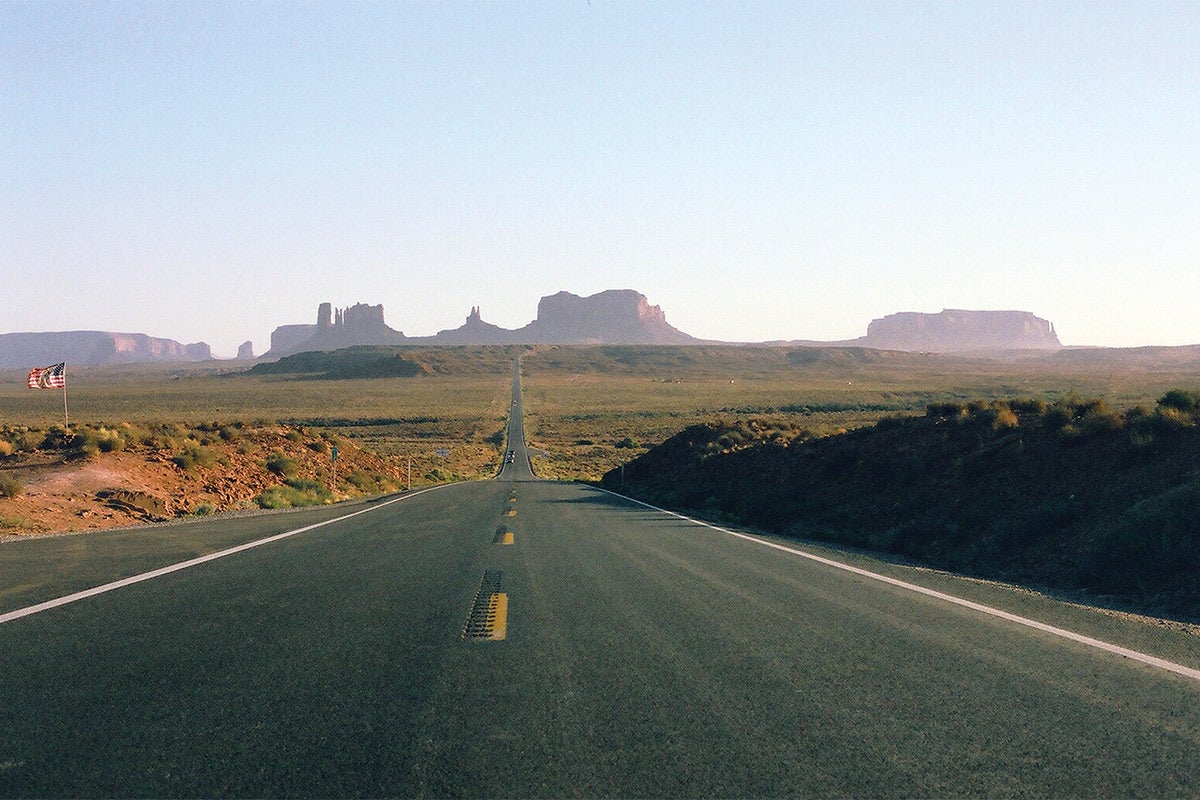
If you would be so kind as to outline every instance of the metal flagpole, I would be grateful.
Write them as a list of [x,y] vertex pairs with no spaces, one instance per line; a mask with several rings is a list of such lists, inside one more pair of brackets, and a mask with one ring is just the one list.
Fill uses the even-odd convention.
[[64,361],[63,372],[63,387],[64,415],[64,419],[65,427],[69,434],[69,419],[67,407],[67,397],[66,374],[66,367]]

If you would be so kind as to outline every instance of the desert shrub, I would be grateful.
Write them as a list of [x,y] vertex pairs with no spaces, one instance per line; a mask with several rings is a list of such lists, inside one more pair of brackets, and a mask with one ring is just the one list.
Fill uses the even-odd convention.
[[439,467],[435,467],[424,474],[425,479],[431,482],[438,483],[445,483],[454,481],[456,478],[455,474],[450,470]]
[[44,436],[39,444],[37,449],[46,450],[64,450],[71,449],[74,437],[67,429],[56,426],[48,431]]
[[378,473],[371,473],[360,470],[355,470],[346,476],[345,481],[359,491],[365,493],[380,493],[397,489],[397,483],[389,476]]
[[1064,405],[1056,403],[1048,408],[1042,417],[1042,424],[1045,429],[1052,432],[1060,432],[1072,422],[1074,418],[1072,409]]
[[1187,428],[1195,427],[1195,421],[1191,413],[1169,406],[1159,406],[1153,418],[1156,431],[1166,434]]
[[1173,409],[1187,413],[1193,413],[1200,410],[1200,392],[1188,391],[1176,389],[1167,392],[1158,402],[1159,407],[1165,409]]
[[176,424],[157,424],[147,429],[144,443],[150,448],[160,450],[178,450],[185,442],[190,440],[189,432],[181,426]]
[[377,483],[374,477],[360,470],[356,470],[346,475],[345,480],[360,491],[367,492],[376,491]]
[[191,513],[198,516],[206,516],[212,514],[217,510],[215,505],[206,502],[200,504],[193,509]]
[[241,435],[240,424],[223,426],[219,429],[218,434],[223,441],[229,442],[236,441]]
[[275,474],[286,478],[295,476],[299,470],[299,465],[295,460],[288,457],[279,451],[275,451],[266,458],[265,465],[267,470]]
[[196,441],[192,440],[184,443],[181,451],[172,457],[172,462],[181,469],[189,470],[199,467],[212,466],[217,460],[216,455],[212,450]]
[[275,486],[264,491],[254,498],[254,502],[262,509],[277,509],[316,504],[307,502],[303,493],[291,487],[285,486]]
[[960,418],[964,415],[973,423],[991,428],[995,430],[1018,427],[1020,421],[1006,401],[993,401],[973,400],[967,404]]
[[285,435],[285,439],[294,443],[299,443],[303,441],[303,435],[300,430],[290,429]]
[[1105,401],[1101,398],[1080,399],[1076,398],[1070,405],[1074,413],[1074,417],[1081,418],[1091,414],[1096,414],[1105,413],[1109,410]]
[[982,399],[975,399],[970,401],[966,405],[966,410],[969,415],[974,416],[978,416],[986,412],[993,406]]
[[37,523],[27,517],[19,515],[0,515],[0,529],[21,530],[30,531],[38,528]]
[[11,442],[5,439],[0,439],[0,457],[6,457],[12,455],[16,450],[16,446]]
[[494,446],[499,447],[504,445],[506,438],[506,432],[503,428],[488,436],[485,440],[485,442]]
[[329,453],[329,446],[326,441],[318,439],[318,440],[311,441],[306,444],[307,448],[319,454],[323,455]]
[[68,449],[73,450],[77,455],[87,458],[95,457],[100,451],[98,431],[94,430],[82,430],[74,435],[70,440]]
[[126,441],[123,435],[119,431],[101,427],[95,432],[96,444],[101,452],[113,452],[125,449],[126,445]]
[[285,481],[285,485],[289,486],[303,492],[310,492],[316,494],[329,494],[329,490],[323,485],[316,480],[304,478],[290,478]]
[[20,479],[13,477],[6,476],[0,478],[0,497],[7,498],[13,498],[22,494],[24,490],[24,484]]
[[966,407],[963,403],[955,402],[941,402],[928,404],[926,408],[927,417],[940,419],[943,418],[953,419],[963,415],[966,411]]
[[154,439],[154,434],[148,427],[133,424],[126,422],[117,426],[117,430],[124,441],[126,447],[151,444]]
[[615,443],[614,447],[621,449],[631,449],[639,447],[637,444],[632,438],[628,436]]
[[1009,401],[1009,407],[1018,414],[1027,414],[1040,416],[1045,413],[1047,406],[1046,402],[1040,398],[1024,397],[1018,397]]
[[1094,435],[1118,431],[1124,428],[1124,418],[1118,413],[1103,406],[1092,410],[1085,414],[1078,424],[1083,435]]
[[1007,406],[996,410],[995,415],[991,424],[994,430],[1010,429],[1019,427],[1020,423],[1017,413]]
[[1124,417],[1126,424],[1132,424],[1137,420],[1149,417],[1153,412],[1143,405],[1139,405],[1128,408],[1125,412]]
[[5,441],[12,445],[13,452],[35,452],[39,447],[43,439],[43,435],[35,429],[15,429],[6,433]]
[[324,504],[332,500],[332,494],[326,487],[314,480],[294,478],[286,481],[284,485],[269,488],[256,497],[254,501],[259,507],[272,509],[294,507],[300,507]]

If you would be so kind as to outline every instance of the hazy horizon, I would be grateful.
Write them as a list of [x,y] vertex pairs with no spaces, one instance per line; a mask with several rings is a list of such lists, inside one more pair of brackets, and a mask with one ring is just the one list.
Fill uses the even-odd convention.
[[514,330],[535,319],[538,298],[563,290],[584,296],[608,289],[634,289],[662,308],[672,326],[703,340],[853,340],[876,318],[903,311],[1021,310],[1052,321],[1064,345],[1130,346],[1200,344],[1194,299],[1200,291],[1200,50],[1200,5],[1189,3],[972,3],[636,4],[638,3],[0,3],[0,269],[6,277],[3,332],[112,330],[207,344],[226,358],[246,339],[262,354],[276,325],[313,323],[318,305],[384,304],[388,325],[413,337],[458,327],[474,305],[490,323]]

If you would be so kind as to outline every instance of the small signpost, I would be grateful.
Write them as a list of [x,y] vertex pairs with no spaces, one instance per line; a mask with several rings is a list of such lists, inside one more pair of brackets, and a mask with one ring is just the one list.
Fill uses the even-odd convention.
[[338,447],[335,445],[331,447],[331,459],[333,482],[332,490],[336,492],[337,484],[337,471]]

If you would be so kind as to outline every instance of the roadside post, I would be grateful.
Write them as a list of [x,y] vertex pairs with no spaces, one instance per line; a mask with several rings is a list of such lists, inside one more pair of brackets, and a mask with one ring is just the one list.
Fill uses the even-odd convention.
[[331,449],[332,483],[331,490],[336,492],[337,482],[337,472],[338,448],[335,444]]

